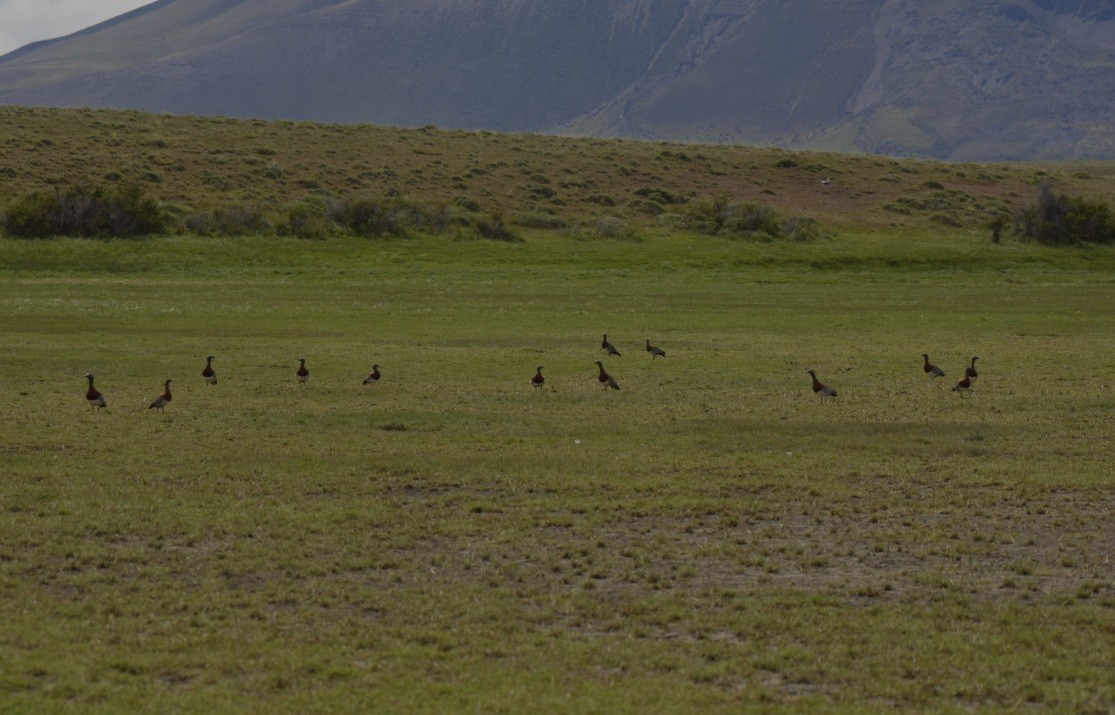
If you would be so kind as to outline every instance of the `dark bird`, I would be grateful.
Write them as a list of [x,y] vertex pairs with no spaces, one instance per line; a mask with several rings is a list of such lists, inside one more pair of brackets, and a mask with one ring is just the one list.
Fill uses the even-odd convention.
[[607,355],[621,356],[618,350],[608,341],[606,333],[603,336],[603,340],[600,347],[604,350]]
[[202,372],[202,375],[206,383],[210,385],[217,385],[217,376],[215,371],[212,367],[211,363],[215,358],[215,356],[210,355],[205,359],[207,360],[206,365]]
[[662,357],[666,357],[666,352],[657,347],[652,346],[648,338],[646,341],[646,350],[652,357],[652,359],[660,356]]
[[926,374],[933,378],[946,376],[943,370],[937,366],[930,363],[928,354],[923,353],[924,362],[923,369]]
[[615,379],[606,372],[601,361],[597,360],[595,363],[599,369],[598,381],[604,389],[610,388],[616,390],[621,389]]
[[309,371],[305,366],[305,358],[298,358],[300,366],[296,372],[297,378],[300,383],[305,383],[309,375]]
[[375,364],[374,363],[372,372],[368,374],[363,381],[364,385],[374,384],[378,382],[381,378],[381,374],[379,369],[379,365]]
[[539,365],[541,366],[537,366],[535,375],[531,379],[531,383],[535,388],[540,389],[544,386],[545,380],[542,374],[543,366]]
[[818,381],[814,370],[811,369],[806,371],[812,378],[812,391],[819,396],[822,402],[829,397],[838,397],[838,393],[831,387]]
[[965,376],[971,381],[975,381],[978,377],[978,373],[975,367],[975,362],[979,359],[976,355],[971,358],[971,364],[965,370]]
[[90,373],[85,376],[89,384],[85,397],[94,412],[99,408],[104,409],[107,404],[105,397],[94,386],[94,376]]
[[172,398],[170,387],[172,380],[168,378],[164,384],[164,391],[150,404],[148,409],[155,409],[160,412],[164,411],[165,406],[171,402]]
[[971,378],[966,375],[963,378],[956,382],[950,391],[958,392],[963,399],[965,391],[971,394]]

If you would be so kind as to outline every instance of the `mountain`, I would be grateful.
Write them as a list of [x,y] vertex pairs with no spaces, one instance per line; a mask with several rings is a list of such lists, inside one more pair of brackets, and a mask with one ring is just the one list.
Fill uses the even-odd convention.
[[132,108],[161,112],[412,126],[431,124],[457,128],[707,142],[739,142],[960,160],[1115,159],[1115,4],[1108,0],[407,0],[162,0],[70,36],[25,47],[0,58],[0,104]]

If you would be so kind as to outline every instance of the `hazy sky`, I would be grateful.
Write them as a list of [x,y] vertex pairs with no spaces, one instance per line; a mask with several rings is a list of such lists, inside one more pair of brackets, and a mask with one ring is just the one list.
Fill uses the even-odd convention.
[[31,42],[63,36],[149,3],[154,0],[0,0],[0,56]]

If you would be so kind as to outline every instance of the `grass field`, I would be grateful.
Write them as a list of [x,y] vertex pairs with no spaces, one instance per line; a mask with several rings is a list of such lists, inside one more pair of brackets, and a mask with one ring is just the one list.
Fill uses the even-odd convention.
[[[0,711],[480,711],[655,712],[764,710],[861,712],[866,710],[1110,712],[1115,702],[1115,498],[1110,466],[1115,460],[1115,251],[990,245],[980,233],[862,231],[811,244],[757,243],[651,232],[641,241],[587,241],[529,231],[521,244],[422,238],[394,241],[170,238],[128,242],[0,240],[1,421],[0,426]],[[624,354],[605,363],[623,389],[604,393],[594,378],[603,331]],[[971,354],[981,356],[975,394],[964,400],[948,390]],[[110,406],[95,415],[81,398],[91,371]],[[809,391],[809,367],[842,395],[823,406]],[[144,407],[174,377],[174,401],[161,416]],[[934,385],[920,371],[924,351],[949,374]],[[211,352],[220,383],[209,389],[199,375]],[[648,336],[669,355],[653,362],[641,347]],[[385,376],[375,387],[359,384],[375,361]],[[538,363],[549,381],[540,395],[528,383]],[[299,387],[293,373],[304,355],[312,377]]]

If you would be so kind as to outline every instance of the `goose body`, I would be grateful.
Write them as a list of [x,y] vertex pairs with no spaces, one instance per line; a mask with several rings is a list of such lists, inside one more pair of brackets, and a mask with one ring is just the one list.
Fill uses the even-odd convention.
[[599,367],[598,383],[605,389],[610,388],[616,390],[621,389],[615,379],[606,372],[601,361],[598,360],[594,362]]
[[94,376],[90,373],[85,376],[88,381],[88,388],[85,396],[87,401],[91,405],[91,410],[95,412],[98,409],[104,409],[107,404],[105,397],[94,386]]
[[305,383],[309,376],[309,372],[305,365],[305,358],[298,358],[300,365],[296,373],[297,378],[300,383]]
[[937,366],[930,363],[928,354],[923,353],[924,362],[923,369],[927,375],[933,378],[943,377],[945,374],[943,370]]
[[543,366],[537,366],[535,375],[531,379],[531,384],[537,389],[541,390],[545,383],[545,379],[542,374]]
[[606,333],[605,333],[601,344],[601,348],[605,351],[606,355],[610,355],[621,356],[618,350],[608,341]]
[[652,359],[659,357],[666,357],[666,353],[658,347],[651,345],[649,338],[646,341],[646,350],[652,357]]
[[368,374],[363,381],[364,385],[374,384],[378,382],[381,378],[381,374],[379,369],[379,365],[374,364],[372,372]]
[[838,393],[831,387],[819,381],[816,376],[815,371],[811,369],[806,371],[812,378],[812,389],[814,393],[819,396],[823,403],[826,398],[833,397],[839,397]]
[[217,385],[217,375],[211,364],[215,356],[209,355],[206,359],[206,365],[202,372],[202,375],[206,383],[210,385]]
[[148,409],[155,409],[159,412],[164,411],[165,407],[171,402],[172,398],[170,387],[171,379],[166,379],[164,385],[164,391],[149,405]]

